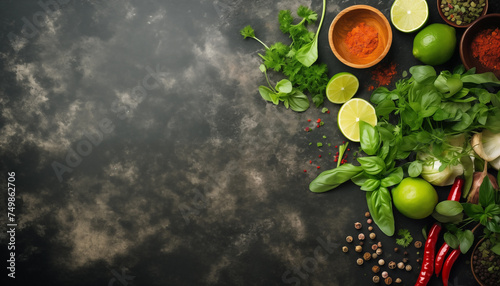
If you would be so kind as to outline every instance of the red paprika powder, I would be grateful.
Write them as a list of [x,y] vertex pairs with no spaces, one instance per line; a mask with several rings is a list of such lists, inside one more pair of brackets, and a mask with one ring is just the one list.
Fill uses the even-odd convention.
[[493,29],[491,28],[480,32],[472,41],[472,53],[475,58],[477,58],[482,65],[489,69],[496,70],[500,70],[500,29],[498,28]]
[[361,22],[350,31],[348,32],[344,41],[349,51],[354,55],[360,57],[365,57],[369,55],[377,48],[378,44],[378,31],[374,27],[367,25],[363,22]]

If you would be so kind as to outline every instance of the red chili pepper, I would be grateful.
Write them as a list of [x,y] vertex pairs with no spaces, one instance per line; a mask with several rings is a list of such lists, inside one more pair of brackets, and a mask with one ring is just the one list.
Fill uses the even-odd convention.
[[[456,177],[447,199],[450,200],[456,201],[460,201],[462,190],[464,183],[465,182],[463,178],[459,176],[460,177]],[[445,261],[445,258],[450,248],[450,246],[445,242],[441,247],[436,256],[435,265],[435,272],[436,276],[439,276],[439,272],[440,273],[443,266],[443,262]]]
[[434,223],[429,232],[425,245],[423,261],[420,273],[415,286],[426,286],[431,277],[434,271],[435,246],[441,229],[441,224],[437,223]]
[[436,276],[439,276],[439,272],[440,273],[446,256],[451,247],[445,242],[441,247],[436,256],[435,263],[435,272]]
[[461,253],[460,249],[458,248],[459,249],[454,249],[450,254],[446,260],[443,267],[442,277],[442,281],[444,286],[448,286],[448,281],[452,266],[457,259]]
[[453,185],[450,191],[449,195],[447,199],[449,200],[458,201],[460,200],[464,183],[465,182],[463,178],[459,176],[460,177],[456,177]]

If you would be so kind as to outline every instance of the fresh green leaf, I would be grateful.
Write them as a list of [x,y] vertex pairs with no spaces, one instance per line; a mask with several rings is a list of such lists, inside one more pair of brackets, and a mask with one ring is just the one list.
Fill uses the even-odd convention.
[[317,13],[306,7],[302,5],[300,5],[297,11],[297,15],[300,17],[305,19],[309,24],[317,20]]
[[307,110],[309,108],[310,104],[308,99],[307,96],[300,91],[298,90],[294,90],[290,93],[289,100],[290,108],[294,111],[298,112],[302,112]]
[[467,83],[480,84],[491,83],[496,84],[500,84],[500,80],[496,78],[496,76],[491,72],[485,72],[487,73],[478,74],[474,74],[466,75],[461,78],[462,82]]
[[244,38],[245,39],[249,37],[251,38],[255,38],[255,35],[254,30],[250,25],[246,25],[241,31],[240,29],[240,33]]
[[490,248],[491,251],[498,255],[500,255],[500,242],[498,242]]
[[359,186],[361,186],[369,179],[376,179],[376,176],[370,175],[363,171],[358,174],[352,177],[351,180],[353,183]]
[[463,206],[459,202],[451,200],[445,200],[438,203],[435,208],[436,212],[442,215],[447,216],[455,216],[463,212]]
[[285,93],[290,93],[292,90],[292,84],[289,80],[285,79],[281,79],[276,85],[275,89],[280,92]]
[[449,232],[445,232],[443,236],[444,240],[451,248],[456,249],[459,247],[459,241],[457,237],[451,233]]
[[401,167],[397,167],[399,168],[394,169],[391,173],[384,177],[381,181],[381,186],[384,187],[390,187],[398,184],[402,181],[404,174],[403,175],[403,170]]
[[405,248],[409,246],[413,240],[413,238],[411,235],[411,234],[408,229],[399,229],[398,232],[398,238],[396,238],[396,244],[397,244]]
[[372,191],[376,190],[380,187],[381,183],[382,182],[378,179],[367,179],[362,185],[360,189],[363,191]]
[[309,188],[311,192],[316,192],[316,193],[328,191],[334,189],[345,182],[349,180],[356,175],[362,172],[363,168],[360,166],[355,166],[349,163],[346,163],[336,168],[322,172],[310,183]]
[[463,254],[467,253],[467,252],[473,244],[474,240],[474,236],[472,232],[473,231],[466,229],[468,230],[460,231],[457,233],[457,237],[459,241],[459,244],[460,250]]
[[377,190],[370,192],[366,192],[366,198],[369,211],[374,221],[383,233],[389,236],[394,235],[395,227],[392,205],[391,196],[389,190],[382,187]]
[[389,97],[390,91],[385,87],[378,87],[373,91],[371,96],[370,99],[371,102],[377,105],[386,100],[387,99],[391,100],[392,101]]
[[280,29],[284,34],[289,33],[291,27],[293,22],[293,18],[290,10],[280,10],[278,15],[278,19],[280,24]]
[[422,84],[427,84],[431,83],[435,80],[437,75],[435,69],[431,66],[425,65],[427,66],[421,65],[419,66],[412,66],[409,70],[416,82]]
[[339,152],[338,156],[339,160],[337,160],[337,167],[340,166],[341,162],[342,162],[342,158],[344,158],[344,154],[347,149],[347,147],[349,143],[350,142],[346,142],[346,143],[339,146],[339,151],[337,152]]
[[466,154],[460,158],[460,162],[464,168],[464,181],[465,179],[464,185],[462,191],[462,197],[467,198],[470,191],[471,187],[473,183],[474,165],[473,161],[472,160],[468,154]]
[[266,100],[271,102],[273,101],[271,97],[272,94],[274,94],[274,91],[273,91],[269,88],[265,86],[259,86],[259,92],[262,98]]
[[371,155],[375,155],[377,152],[380,146],[380,137],[378,132],[375,127],[364,121],[360,121],[359,123],[360,135],[360,144],[362,149],[366,154]]
[[486,178],[485,178],[480,186],[479,193],[479,204],[484,208],[491,204],[495,204],[495,191],[490,181],[486,175]]
[[318,57],[318,38],[324,18],[326,9],[326,0],[323,0],[323,6],[322,15],[317,31],[313,40],[309,43],[303,46],[296,52],[295,57],[302,64],[307,67],[311,66],[317,59]]
[[421,174],[422,170],[422,165],[421,161],[417,160],[416,160],[412,162],[411,162],[408,169],[408,173],[410,177],[417,177]]
[[358,157],[357,160],[361,165],[361,166],[366,173],[371,175],[375,175],[380,173],[384,171],[385,167],[385,162],[380,158],[375,156],[372,156],[368,157]]

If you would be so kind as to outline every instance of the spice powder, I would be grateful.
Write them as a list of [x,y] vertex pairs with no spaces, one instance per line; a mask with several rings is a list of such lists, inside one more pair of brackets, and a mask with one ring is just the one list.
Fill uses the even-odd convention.
[[356,56],[361,57],[365,57],[369,55],[377,48],[378,44],[378,32],[375,28],[371,26],[366,24],[365,22],[361,22],[350,31],[346,34],[345,43],[350,53]]

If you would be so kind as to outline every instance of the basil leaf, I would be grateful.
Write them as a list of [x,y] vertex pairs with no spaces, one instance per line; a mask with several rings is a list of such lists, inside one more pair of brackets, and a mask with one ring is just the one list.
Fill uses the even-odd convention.
[[397,109],[396,108],[394,101],[390,99],[385,99],[376,106],[375,108],[377,116],[386,118],[388,119],[390,114]]
[[459,241],[457,237],[451,233],[450,232],[446,232],[443,236],[444,240],[451,248],[456,249],[457,249],[459,245]]
[[465,214],[470,217],[476,220],[479,220],[481,215],[484,214],[484,209],[481,205],[469,203],[463,203],[462,205],[464,209]]
[[385,142],[381,145],[383,146],[380,148],[378,153],[377,156],[384,160],[386,159],[388,155],[390,150],[390,146],[389,143]]
[[408,171],[409,176],[413,177],[417,177],[421,174],[423,166],[422,165],[421,161],[415,160],[417,161],[413,161],[409,166]]
[[380,187],[381,183],[381,181],[377,179],[373,179],[369,178],[363,183],[360,189],[363,191],[372,191],[376,190]]
[[485,72],[487,73],[478,74],[474,74],[463,76],[461,77],[462,82],[467,83],[481,84],[486,83],[493,83],[500,84],[500,80],[496,78],[496,76],[491,72]]
[[289,80],[285,79],[282,79],[276,84],[275,89],[280,92],[285,93],[290,93],[292,90],[292,84]]
[[486,176],[483,180],[482,184],[480,185],[479,194],[479,204],[484,208],[485,208],[489,205],[495,203],[495,191],[489,179],[489,176]]
[[372,156],[368,157],[358,157],[357,160],[361,165],[361,166],[365,171],[367,174],[374,175],[378,174],[384,171],[385,167],[385,162],[380,158],[375,156]]
[[269,88],[265,86],[259,86],[259,88],[258,89],[261,96],[264,100],[272,102],[271,94],[274,94],[274,91],[273,91]]
[[373,92],[370,99],[371,102],[378,105],[379,104],[383,101],[387,99],[390,92],[387,87],[377,87]]
[[321,173],[310,183],[309,188],[311,192],[317,192],[315,193],[325,192],[333,189],[337,187],[343,183],[349,180],[356,175],[363,171],[363,168],[360,166],[355,166],[349,163],[347,163],[338,167]]
[[474,240],[474,236],[472,232],[473,231],[466,229],[468,230],[458,232],[457,235],[459,242],[460,251],[464,254],[468,251],[473,244]]
[[399,167],[395,168],[390,174],[381,180],[381,183],[382,187],[387,187],[385,188],[391,187],[400,183],[403,178],[403,168]]
[[493,219],[487,221],[486,225],[487,229],[491,231],[491,232],[500,233],[500,218],[499,216],[495,216],[491,218]]
[[459,214],[463,212],[463,207],[459,202],[451,200],[445,200],[438,203],[435,208],[436,212],[442,215],[447,216],[454,216]]
[[298,90],[293,90],[289,95],[288,101],[289,100],[290,107],[293,111],[300,112],[306,111],[309,108],[310,104],[307,96],[300,91]]
[[399,168],[394,169],[390,174],[381,180],[381,186],[384,187],[390,187],[400,183],[402,181],[403,177],[404,176],[402,167],[397,167]]
[[460,213],[454,216],[445,216],[438,213],[434,210],[432,214],[432,217],[438,221],[442,223],[452,223],[456,224],[462,222],[463,220],[464,214],[462,213]]
[[495,245],[490,248],[491,251],[498,255],[500,255],[500,242],[497,242]]
[[353,183],[361,187],[365,182],[366,180],[371,179],[375,179],[376,177],[372,175],[370,175],[365,172],[360,172],[360,173],[352,177],[351,180]]
[[435,70],[432,66],[426,65],[418,65],[416,66],[412,66],[409,70],[413,77],[417,83],[426,84],[428,84],[433,83],[436,78],[437,75]]
[[366,154],[371,155],[375,155],[377,152],[379,148],[380,144],[380,137],[376,128],[364,121],[360,121],[359,123],[360,135],[360,144],[362,149]]
[[383,233],[389,236],[394,235],[395,227],[392,205],[391,195],[388,189],[382,187],[377,190],[370,192],[366,192],[366,198],[369,211],[374,221]]

